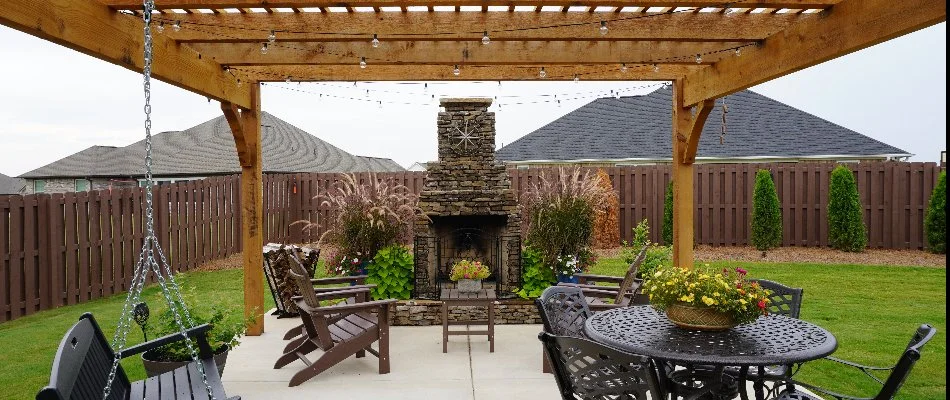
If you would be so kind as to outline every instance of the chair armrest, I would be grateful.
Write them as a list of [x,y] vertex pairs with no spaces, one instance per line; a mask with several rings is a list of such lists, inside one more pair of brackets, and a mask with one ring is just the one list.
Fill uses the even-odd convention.
[[839,400],[873,400],[873,398],[867,397],[859,397],[843,394],[836,392],[817,386],[806,383],[793,380],[786,381],[796,386],[800,386],[805,388],[813,392],[816,392],[824,395],[833,397]]
[[315,293],[318,300],[322,301],[326,300],[343,299],[353,297],[358,297],[362,295],[368,296],[370,292],[370,288],[362,287],[364,288],[352,289],[338,290],[323,292],[319,292]]
[[856,368],[863,370],[869,370],[882,371],[891,370],[895,367],[881,367],[869,366],[863,365],[846,360],[841,359],[829,356],[828,355],[825,359]]
[[[124,349],[120,353],[120,358],[124,358],[141,353],[172,343],[180,341],[185,339],[181,333],[174,333]],[[211,329],[211,325],[206,323],[190,329],[186,330],[187,337],[197,338],[201,341],[206,341],[205,334]]]
[[623,281],[624,277],[609,276],[603,275],[597,275],[581,273],[573,276],[577,277],[580,284],[585,284],[589,282],[600,282],[615,283],[619,285]]
[[372,284],[367,284],[365,285],[344,286],[332,287],[316,287],[312,289],[317,293],[323,293],[341,291],[347,290],[362,289],[364,288],[371,289],[375,288],[378,285]]
[[584,296],[589,297],[602,298],[615,299],[617,296],[617,291],[603,290],[587,288],[582,288],[582,293],[583,291]]
[[312,312],[326,315],[331,314],[350,314],[361,311],[369,311],[373,309],[381,309],[396,303],[396,299],[387,299],[383,300],[378,300],[359,303],[347,304],[343,305],[327,306],[316,308],[309,310]]
[[361,284],[366,281],[367,275],[359,275],[355,276],[331,277],[327,278],[311,279],[311,283],[314,285],[341,284],[342,283],[354,283]]
[[577,287],[583,289],[592,289],[599,290],[612,291],[616,292],[620,288],[616,286],[592,285],[591,284],[569,283],[561,282],[557,284],[557,286],[570,287]]

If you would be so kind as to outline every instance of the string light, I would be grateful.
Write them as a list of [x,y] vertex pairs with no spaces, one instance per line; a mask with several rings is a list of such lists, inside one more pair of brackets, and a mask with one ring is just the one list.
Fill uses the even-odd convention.
[[697,54],[695,60],[697,64],[703,63],[702,62],[702,58],[701,54]]
[[368,88],[365,92],[365,96],[368,97],[370,97],[370,91]]
[[544,67],[541,67],[540,71],[539,72],[539,77],[543,79],[544,78],[546,78],[547,74]]
[[614,92],[614,96],[616,99],[620,99],[621,97],[621,95],[620,90],[618,90]]
[[576,83],[579,82],[580,78],[579,78],[578,74],[575,73],[573,77],[573,81]]
[[260,50],[261,54],[267,54],[269,50],[268,43],[263,43],[261,48]]
[[377,48],[380,46],[380,42],[378,38],[378,35],[374,33],[373,36],[371,43],[371,44],[373,48]]
[[228,66],[224,66],[224,71],[225,73],[229,73],[231,72],[231,68]]
[[428,83],[424,83],[424,87],[423,89],[424,93],[427,93],[428,89]]
[[460,70],[458,65],[456,64],[454,67],[453,71],[453,75],[458,76],[460,75]]
[[267,38],[269,43],[274,43],[276,40],[276,34],[274,30],[271,30]]
[[487,31],[485,31],[483,36],[481,40],[482,45],[486,45],[490,44],[490,40],[491,41]]
[[[359,65],[361,69],[365,69],[367,66],[366,60],[365,57],[361,57]],[[354,82],[354,87],[356,84],[356,82]]]
[[599,31],[602,36],[607,35],[608,31],[607,22],[604,20],[602,20],[600,26]]
[[660,70],[660,68],[658,64],[654,63],[653,65],[653,69],[654,73],[658,73]]
[[285,82],[289,84],[290,82],[291,84],[292,80],[290,76],[287,76]]
[[378,108],[382,109],[382,101],[378,101]]
[[163,33],[164,31],[164,21],[160,21],[156,29],[159,34]]
[[626,73],[628,70],[628,68],[625,63],[622,63],[620,69],[620,70],[622,73]]
[[180,20],[176,20],[173,25],[173,29],[175,32],[179,32],[181,29],[182,28]]
[[237,81],[237,86],[242,86],[242,82],[240,78],[238,78]]
[[741,48],[736,48],[735,51],[735,56],[741,56]]

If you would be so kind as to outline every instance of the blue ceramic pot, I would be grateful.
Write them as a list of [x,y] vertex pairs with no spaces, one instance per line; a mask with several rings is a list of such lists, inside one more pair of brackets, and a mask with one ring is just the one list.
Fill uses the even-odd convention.
[[579,281],[578,277],[574,275],[560,274],[561,273],[557,274],[557,281],[560,283],[570,283],[577,284]]

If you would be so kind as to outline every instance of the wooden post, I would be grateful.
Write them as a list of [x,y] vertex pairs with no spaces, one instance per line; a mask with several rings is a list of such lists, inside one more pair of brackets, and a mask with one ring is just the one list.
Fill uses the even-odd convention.
[[701,103],[694,114],[683,102],[684,85],[682,80],[675,80],[673,84],[672,141],[673,145],[672,166],[673,194],[673,265],[678,267],[689,268],[693,267],[694,223],[694,172],[693,163],[703,125],[712,107],[713,101],[707,100]]
[[241,109],[229,103],[223,102],[221,106],[231,128],[242,169],[241,178],[241,233],[243,257],[245,317],[253,317],[254,321],[248,324],[246,334],[250,336],[260,336],[264,329],[264,312],[262,256],[263,236],[263,197],[262,174],[261,127],[260,87],[258,83],[249,84],[251,93],[251,109]]

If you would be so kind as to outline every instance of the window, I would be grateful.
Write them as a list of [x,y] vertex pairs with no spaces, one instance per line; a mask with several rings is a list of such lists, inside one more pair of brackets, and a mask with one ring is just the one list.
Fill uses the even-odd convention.
[[88,191],[90,186],[90,181],[85,179],[76,179],[75,182],[75,191],[78,192]]
[[44,180],[34,180],[34,193],[44,193],[45,191],[46,181]]

